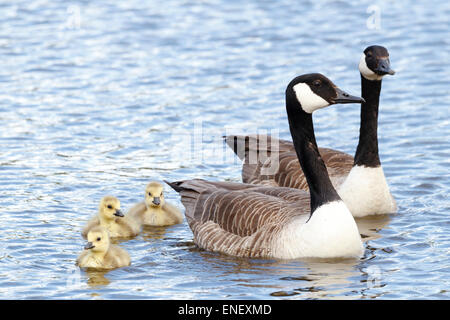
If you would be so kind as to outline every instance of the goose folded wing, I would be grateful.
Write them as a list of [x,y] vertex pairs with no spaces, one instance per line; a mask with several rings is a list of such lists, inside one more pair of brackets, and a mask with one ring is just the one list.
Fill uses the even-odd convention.
[[[242,178],[244,183],[260,184],[293,188],[308,190],[308,186],[297,156],[293,143],[287,140],[277,139],[267,135],[261,135],[235,136],[231,135],[224,138],[226,142],[243,161],[242,174]],[[319,148],[319,151],[326,165],[329,175],[333,182],[336,181],[336,188],[342,181],[337,178],[347,176],[353,165],[354,160],[352,156],[346,153],[340,151],[327,148]]]
[[240,236],[249,236],[261,229],[273,224],[282,225],[294,217],[301,215],[309,215],[309,195],[301,190],[286,188],[274,188],[255,185],[226,182],[215,182],[200,180],[189,180],[169,184],[180,193],[182,202],[186,209],[186,216],[189,223],[202,223],[212,222],[225,231]]

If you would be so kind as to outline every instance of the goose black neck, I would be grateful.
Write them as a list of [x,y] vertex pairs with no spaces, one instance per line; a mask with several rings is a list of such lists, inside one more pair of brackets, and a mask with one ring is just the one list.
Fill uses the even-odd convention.
[[318,149],[315,137],[312,118],[312,114],[307,113],[302,109],[300,104],[296,98],[288,93],[286,95],[286,105],[290,130],[297,155],[304,174],[307,181],[310,193],[311,216],[317,208],[326,203],[338,200],[341,200],[330,180],[326,167]]
[[361,117],[359,141],[354,160],[354,166],[376,167],[380,166],[380,162],[378,150],[378,143],[377,130],[378,122],[379,100],[381,88],[381,80],[368,80],[363,76],[361,74],[361,88],[362,96],[365,100],[365,102],[361,104]]

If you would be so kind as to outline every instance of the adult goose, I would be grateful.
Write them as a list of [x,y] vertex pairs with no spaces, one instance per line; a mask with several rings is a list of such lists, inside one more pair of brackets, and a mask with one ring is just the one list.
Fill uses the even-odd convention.
[[212,182],[198,179],[167,183],[181,195],[181,200],[186,209],[185,215],[194,235],[194,242],[201,248],[234,256],[288,259],[304,257],[327,258],[358,257],[363,253],[363,247],[356,223],[350,212],[335,190],[330,180],[324,163],[318,151],[313,128],[312,111],[337,103],[360,103],[363,99],[349,95],[338,88],[327,78],[320,74],[307,74],[294,78],[288,85],[286,91],[286,106],[291,134],[294,142],[295,150],[309,186],[310,193],[297,189],[226,182]]
[[[362,98],[366,100],[361,105],[361,116],[359,142],[354,159],[351,155],[340,151],[321,147],[319,151],[327,167],[332,183],[352,213],[355,218],[370,215],[394,213],[397,209],[395,200],[391,194],[379,158],[377,133],[379,100],[383,75],[396,73],[390,68],[389,54],[386,48],[374,45],[366,48],[359,62],[359,69],[361,77]],[[298,162],[294,146],[291,142],[264,135],[255,135],[241,136],[231,135],[225,137],[225,141],[244,162],[242,170],[242,180],[246,183],[288,187],[308,190],[307,180]]]

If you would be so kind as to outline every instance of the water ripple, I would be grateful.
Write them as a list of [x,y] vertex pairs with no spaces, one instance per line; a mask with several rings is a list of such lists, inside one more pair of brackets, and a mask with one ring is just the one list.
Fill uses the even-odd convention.
[[[380,29],[368,28],[370,1],[354,2],[342,1],[221,1],[130,1],[117,3],[77,1],[73,2],[22,1],[0,3],[1,104],[0,109],[0,209],[4,223],[0,225],[0,297],[6,299],[211,299],[301,299],[340,298],[449,299],[449,289],[449,181],[449,48],[448,25],[450,6],[443,0],[434,0],[427,4],[403,0],[377,3],[380,14]],[[99,199],[106,194],[118,195],[125,210],[141,199],[148,180],[202,178],[240,182],[240,162],[220,141],[223,134],[277,129],[281,138],[290,138],[284,107],[284,88],[292,77],[303,72],[322,72],[352,93],[360,92],[357,62],[363,48],[374,43],[389,47],[392,64],[397,73],[383,82],[379,127],[381,160],[400,212],[390,217],[357,219],[367,250],[360,261],[281,261],[233,258],[197,249],[192,242],[192,234],[186,223],[168,228],[149,229],[130,241],[119,242],[131,254],[132,266],[108,272],[83,272],[73,264],[84,243],[79,231],[89,217],[95,214]],[[318,143],[354,154],[358,136],[359,108],[335,107],[314,116]],[[200,121],[203,129],[201,151],[189,148]],[[168,189],[166,198],[181,207],[178,195]]]

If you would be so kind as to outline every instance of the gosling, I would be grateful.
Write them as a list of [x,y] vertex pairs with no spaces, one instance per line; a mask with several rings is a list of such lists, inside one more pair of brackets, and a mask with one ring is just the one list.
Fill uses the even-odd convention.
[[108,230],[110,237],[114,238],[123,237],[135,237],[140,231],[140,225],[133,220],[125,216],[120,209],[120,201],[116,198],[112,196],[105,196],[100,202],[98,215],[92,218],[83,229],[82,235],[85,239],[88,233],[92,228],[100,225]]
[[145,189],[145,201],[137,204],[129,210],[127,215],[136,221],[140,224],[148,226],[168,226],[181,223],[183,221],[183,217],[178,208],[164,201],[163,186],[157,182],[150,182]]
[[76,265],[82,268],[111,269],[127,266],[131,265],[131,260],[129,254],[123,249],[115,245],[110,244],[110,240],[108,232],[104,227],[100,226],[94,227],[88,232],[87,237],[88,242],[84,248],[85,249],[79,256],[76,261]]

